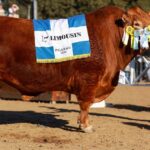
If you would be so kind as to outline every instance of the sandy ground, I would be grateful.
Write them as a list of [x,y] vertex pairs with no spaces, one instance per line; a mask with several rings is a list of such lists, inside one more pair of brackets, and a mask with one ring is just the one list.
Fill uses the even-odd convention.
[[[78,130],[78,126],[76,122],[77,117],[79,112],[79,107],[76,102],[72,96],[72,102],[68,104],[62,103],[55,104],[45,103],[27,102],[11,100],[4,100],[0,100],[0,150],[150,150],[150,87],[142,86],[119,86],[107,100],[111,107],[92,109],[90,111],[90,118],[91,122],[95,129],[95,132],[89,134],[80,132]],[[6,91],[5,87],[0,89],[0,94],[7,97],[7,99],[12,95],[14,91]]]

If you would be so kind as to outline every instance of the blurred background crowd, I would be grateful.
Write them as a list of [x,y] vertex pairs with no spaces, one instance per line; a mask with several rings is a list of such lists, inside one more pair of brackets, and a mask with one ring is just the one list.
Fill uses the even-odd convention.
[[[24,18],[34,18],[32,17],[40,18],[44,18],[42,19],[49,18],[55,18],[66,17],[81,13],[81,12],[84,13],[89,12],[98,8],[108,5],[115,5],[126,9],[126,8],[137,5],[148,11],[150,11],[150,0],[0,0],[0,15],[7,15]],[[34,16],[35,11],[37,12],[36,16]]]

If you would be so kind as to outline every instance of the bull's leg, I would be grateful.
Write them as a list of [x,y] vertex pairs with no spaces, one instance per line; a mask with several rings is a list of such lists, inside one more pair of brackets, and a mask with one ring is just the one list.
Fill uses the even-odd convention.
[[82,131],[90,133],[91,132],[93,132],[93,128],[92,127],[89,123],[89,117],[88,116],[89,110],[91,103],[90,101],[88,102],[81,101],[83,102],[79,102],[80,108],[81,111],[79,116],[78,119],[79,126]]
[[58,95],[58,91],[52,91],[51,94],[51,102],[52,104],[56,104],[56,101],[58,98],[57,99]]
[[95,73],[94,76],[91,72],[91,74],[81,74],[82,77],[80,79],[80,85],[78,93],[77,94],[76,93],[77,97],[80,107],[80,114],[78,119],[80,127],[84,132],[93,132],[93,128],[92,127],[89,123],[89,120],[88,115],[91,104],[94,102],[96,91],[98,83],[98,77]]
[[30,101],[33,97],[34,96],[22,95],[21,97],[23,101]]

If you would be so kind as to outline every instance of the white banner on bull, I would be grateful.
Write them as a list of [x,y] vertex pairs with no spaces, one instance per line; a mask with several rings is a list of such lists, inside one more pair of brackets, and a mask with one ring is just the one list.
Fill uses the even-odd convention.
[[[33,21],[34,25],[34,29],[36,53],[37,60],[45,59],[46,60],[50,60],[50,62],[54,60],[58,61],[64,58],[74,59],[75,58],[82,58],[89,57],[90,55],[90,46],[88,33],[86,23],[85,16],[83,15],[77,15],[79,16],[70,17],[67,19],[47,20],[44,21],[40,20],[36,21],[36,20]],[[44,25],[45,27],[42,26]]]

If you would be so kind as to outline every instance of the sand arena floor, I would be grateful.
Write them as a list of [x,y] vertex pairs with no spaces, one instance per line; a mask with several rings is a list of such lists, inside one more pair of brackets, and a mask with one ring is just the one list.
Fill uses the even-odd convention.
[[[13,100],[9,100],[10,97],[14,97],[14,99],[19,99],[19,93],[14,93],[15,89],[10,89],[6,87],[1,86],[0,92],[1,96],[6,98],[8,100],[0,100],[0,150],[150,150],[150,86],[118,86],[117,88],[107,100],[111,107],[92,109],[90,111],[90,120],[96,131],[90,134],[78,132],[78,126],[76,122],[77,117],[79,112],[79,107],[77,104],[74,95],[72,98],[72,102],[68,104],[62,103],[57,104],[30,102],[26,102]],[[34,99],[44,99],[49,100],[49,95],[48,97],[46,94]]]

